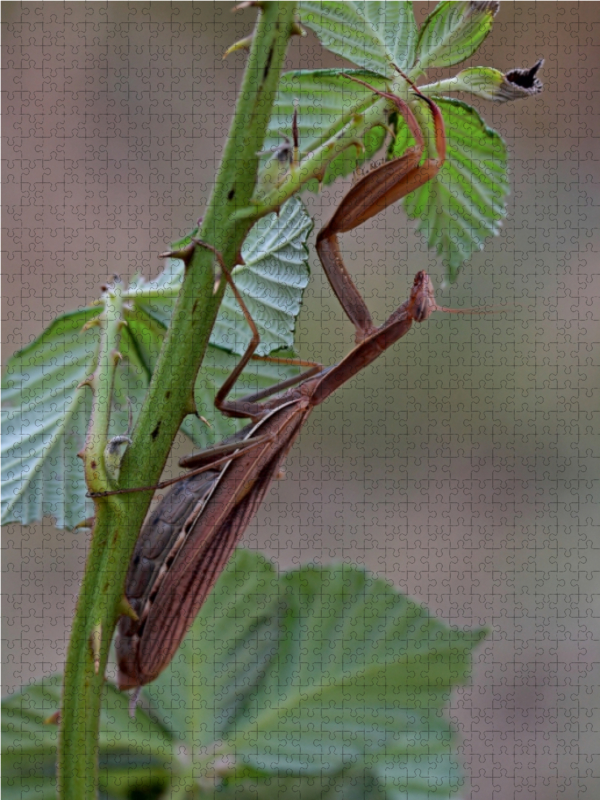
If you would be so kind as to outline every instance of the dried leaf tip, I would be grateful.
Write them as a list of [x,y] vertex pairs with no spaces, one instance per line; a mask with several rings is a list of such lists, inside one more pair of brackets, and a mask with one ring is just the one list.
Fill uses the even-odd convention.
[[513,69],[504,74],[497,69],[486,67],[477,67],[465,69],[457,74],[454,78],[442,80],[424,87],[428,94],[433,94],[437,95],[457,91],[464,91],[481,98],[499,103],[507,102],[525,98],[538,94],[542,91],[543,84],[537,77],[537,73],[544,63],[542,58],[532,67],[528,69]]
[[516,99],[516,97],[530,96],[540,93],[543,88],[542,82],[536,77],[537,73],[544,64],[544,59],[539,59],[535,65],[529,69],[516,69],[511,70],[505,74],[505,80],[512,89],[513,95],[510,99]]

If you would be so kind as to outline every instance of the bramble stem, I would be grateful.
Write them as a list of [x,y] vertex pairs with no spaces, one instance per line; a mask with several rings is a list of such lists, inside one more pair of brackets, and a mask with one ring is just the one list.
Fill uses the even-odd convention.
[[[126,572],[132,551],[151,499],[146,493],[105,497],[96,500],[96,518],[88,561],[71,634],[65,670],[62,717],[59,745],[59,797],[63,800],[92,800],[96,797],[98,770],[98,738],[100,703],[110,642],[118,616]],[[121,465],[118,486],[123,488],[157,482],[180,424],[188,411],[195,381],[226,285],[213,297],[213,254],[199,247],[187,268],[171,324],[128,450]],[[220,250],[231,267],[254,218],[240,221],[238,212],[250,206],[259,158],[294,18],[295,3],[263,2],[242,86],[215,186],[204,214],[201,236]],[[91,643],[100,640],[100,649],[95,651]]]

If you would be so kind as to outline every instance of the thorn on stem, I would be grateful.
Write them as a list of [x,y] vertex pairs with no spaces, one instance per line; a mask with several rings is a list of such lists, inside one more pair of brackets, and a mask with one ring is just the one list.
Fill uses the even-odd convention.
[[254,35],[252,34],[236,42],[229,47],[227,49],[221,58],[224,60],[230,55],[240,50],[249,50],[253,41]]
[[[84,529],[93,529],[95,521],[95,517],[93,516],[85,519],[74,526],[73,530]],[[77,453],[78,457],[83,458],[83,453]]]
[[127,597],[124,594],[120,599],[118,607],[118,611],[121,616],[126,616],[130,618],[136,622],[140,620],[138,615],[131,605]]
[[165,252],[159,255],[159,258],[176,258],[182,260],[186,269],[186,271],[189,266],[196,248],[196,243],[193,241],[181,250]]
[[86,331],[91,329],[92,328],[100,325],[100,320],[99,315],[98,317],[94,317],[85,323],[82,327],[82,332],[86,332]]
[[265,4],[259,0],[245,0],[232,8],[232,13],[236,13],[241,10],[252,7],[257,7],[262,10]]

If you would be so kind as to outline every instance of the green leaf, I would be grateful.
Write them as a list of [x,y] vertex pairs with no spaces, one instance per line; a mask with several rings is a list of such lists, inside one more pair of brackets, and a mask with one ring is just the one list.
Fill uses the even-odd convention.
[[361,67],[389,77],[394,77],[394,72],[390,68],[390,62],[403,69],[412,65],[417,32],[411,3],[392,0],[388,2],[310,2],[304,0],[298,4],[301,23],[311,28],[325,47]]
[[[414,782],[427,759],[451,756],[451,727],[438,713],[447,702],[451,686],[466,680],[470,664],[469,653],[475,643],[473,634],[451,630],[430,617],[426,610],[396,593],[390,585],[354,567],[339,566],[332,568],[306,567],[284,576],[286,604],[278,652],[248,707],[246,720],[238,720],[235,729],[236,754],[242,753],[258,768],[276,772],[292,768],[302,775],[332,773],[362,758],[366,766],[384,776],[396,759],[405,759],[404,769],[410,775],[412,758],[421,766],[414,769]],[[423,788],[430,786],[425,776]]]
[[[468,679],[472,651],[485,632],[452,630],[384,582],[352,566],[319,567],[309,566],[278,576],[272,565],[257,554],[237,550],[199,614],[190,633],[167,670],[143,690],[135,721],[127,716],[127,697],[107,685],[101,727],[101,788],[116,798],[158,785],[166,795],[179,786],[223,779],[220,791],[227,797],[281,797],[288,788],[303,798],[343,798],[451,797],[462,783],[455,756],[456,736],[444,713],[451,689]],[[53,797],[53,765],[56,731],[41,722],[58,708],[60,685],[55,678],[24,690],[3,703],[5,769],[2,773],[9,799],[32,784],[34,775],[48,798]]]
[[[415,53],[415,26],[411,11],[405,3],[309,2],[300,3],[301,21],[313,29],[326,47],[365,68],[352,74],[380,89],[390,89],[389,82],[402,94],[393,64],[416,76],[427,68],[455,64],[471,55],[489,33],[498,6],[497,2],[441,2],[421,28]],[[508,190],[505,147],[498,135],[487,127],[472,108],[441,100],[448,140],[448,158],[439,175],[403,202],[411,219],[419,218],[419,229],[426,234],[428,245],[442,255],[451,281],[455,278],[463,262],[497,229],[505,213],[505,198]],[[299,97],[301,161],[326,143],[342,138],[351,118],[367,114],[379,98],[361,86],[349,87],[349,81],[337,71],[288,73],[282,81],[269,131],[269,144],[272,149],[280,143],[280,133],[288,128]],[[535,76],[540,64],[529,70],[513,70],[505,75],[487,67],[462,71],[458,77],[438,83],[446,89],[458,89],[501,100],[512,99],[541,91],[541,84]],[[371,157],[385,141],[385,125],[400,116],[395,111],[389,119],[372,117],[363,154],[351,146],[324,169],[325,184],[350,173]],[[413,142],[405,122],[398,120],[399,131],[388,155],[399,158]],[[431,122],[412,98],[411,104],[427,139]],[[431,95],[436,83],[425,89]],[[314,179],[306,186],[317,189]]]
[[[300,310],[303,292],[309,280],[307,238],[314,224],[298,198],[291,198],[277,214],[271,214],[258,221],[246,239],[242,248],[243,264],[233,269],[236,284],[259,330],[261,342],[255,354],[264,356],[281,347],[293,348],[296,319]],[[241,355],[246,350],[251,338],[251,332],[230,287],[228,287],[210,340],[213,345]]]
[[[271,214],[261,220],[253,227],[242,248],[243,265],[236,267],[233,272],[237,286],[259,330],[261,341],[256,354],[292,359],[296,356],[293,350],[295,323],[301,307],[303,291],[309,281],[308,252],[305,242],[314,224],[298,198],[292,198],[282,208],[279,215]],[[228,286],[211,338],[209,347],[195,387],[195,399],[200,414],[208,420],[210,428],[193,416],[186,418],[182,428],[197,447],[205,447],[234,433],[248,421],[224,417],[214,406],[215,395],[232,371],[251,340],[251,331],[232,292]],[[233,399],[263,390],[299,373],[300,369],[294,366],[252,360],[231,393]]]
[[206,746],[225,737],[244,715],[250,697],[279,648],[283,605],[279,578],[273,564],[259,554],[237,549],[204,604],[191,630],[168,668],[151,684],[144,688],[143,693],[148,699],[152,714],[173,737],[185,741],[202,731],[200,746]]
[[[321,775],[308,778],[290,777],[283,775],[256,776],[243,782],[238,780],[233,784],[222,786],[219,790],[218,799],[233,800],[256,800],[257,796],[264,798],[307,800],[384,800],[397,800],[398,796],[387,792],[382,784],[374,774],[363,765],[361,765],[330,775]],[[417,799],[416,795],[409,800]]]
[[477,50],[492,28],[493,19],[499,7],[499,3],[492,0],[490,2],[471,0],[463,2],[441,2],[427,19],[420,30],[416,56],[416,63],[422,71],[432,67],[446,67],[461,63]]
[[[192,732],[204,731],[196,745],[209,751],[213,742],[220,741],[220,758],[263,776],[293,775],[334,780],[353,767],[393,795],[393,791],[437,791],[449,797],[459,784],[458,767],[454,762],[452,728],[441,715],[452,687],[468,679],[471,652],[484,633],[453,630],[430,617],[426,610],[396,592],[390,585],[354,567],[305,567],[277,578],[270,564],[255,555],[238,551],[197,619],[192,632],[169,669],[144,691],[163,728],[172,730],[174,740],[186,741]],[[199,759],[194,768],[206,768]]]
[[[233,269],[236,285],[258,328],[261,341],[256,355],[266,355],[276,349],[293,346],[295,323],[301,306],[303,291],[309,280],[307,240],[313,224],[302,203],[295,197],[283,205],[279,214],[269,214],[258,221],[249,232],[241,251],[244,264]],[[166,269],[154,281],[144,282],[138,277],[127,294],[136,304],[134,311],[140,311],[140,319],[149,327],[156,323],[164,333],[169,324],[183,276],[183,261],[174,258],[169,260]],[[210,339],[210,344],[241,355],[246,349],[251,338],[251,332],[230,287],[228,287]],[[174,249],[182,248],[193,239],[189,236],[176,243]]]
[[[78,385],[95,370],[98,345],[97,329],[82,330],[84,325],[99,314],[99,306],[60,316],[37,340],[10,358],[3,381],[2,444],[2,524],[14,521],[28,524],[49,514],[55,517],[57,526],[71,528],[94,513],[92,501],[85,499],[85,481],[77,452],[83,447],[91,408],[91,390]],[[290,357],[296,316],[309,275],[305,242],[313,224],[299,200],[293,199],[283,207],[278,218],[274,213],[260,220],[249,233],[241,253],[248,264],[234,271],[241,293],[250,308],[261,334],[263,354],[285,346]],[[158,278],[148,283],[137,277],[125,294],[129,302],[119,348],[124,357],[117,369],[112,401],[110,437],[127,431],[130,400],[135,418],[147,390],[178,294],[182,276],[182,262],[173,258]],[[213,411],[214,394],[239,359],[228,352],[241,353],[249,340],[249,329],[229,289],[207,353],[207,366],[198,379],[198,399],[205,416],[210,415],[214,422],[213,436],[227,435],[239,428]],[[247,370],[253,381],[239,384],[238,392],[249,393],[297,373],[297,368],[254,361]],[[208,432],[204,423],[190,415],[182,427],[197,445],[207,444]]]
[[[28,686],[2,701],[2,795],[5,800],[20,800],[24,797],[38,797],[50,800],[56,799],[56,750],[59,728],[54,724],[46,724],[45,720],[61,707],[62,676],[53,676]],[[100,752],[99,788],[106,798],[131,798],[130,791],[142,785],[166,786],[172,767],[173,752],[169,735],[141,710],[134,724],[130,719],[128,712],[128,697],[111,685],[106,685],[100,722]]]
[[[475,250],[482,249],[485,239],[498,231],[506,212],[505,200],[509,190],[506,148],[501,137],[487,126],[473,108],[462,102],[447,98],[435,98],[444,116],[447,141],[447,159],[438,175],[403,201],[405,209],[410,219],[420,219],[418,230],[426,237],[428,246],[443,256],[449,281],[455,280],[461,266]],[[395,145],[400,151],[404,148],[403,127]]]
[[[98,314],[98,309],[89,308],[66,314],[54,321],[40,337],[9,360],[3,382],[2,439],[2,523],[17,521],[27,524],[50,514],[55,517],[59,527],[72,527],[93,513],[93,503],[85,498],[85,485],[82,467],[76,453],[82,448],[91,409],[91,391],[78,385],[93,371],[98,345],[97,328],[83,330],[83,326]],[[126,357],[117,371],[113,395],[112,435],[126,432],[128,417],[127,396],[135,406],[141,401],[146,385],[143,366],[133,353],[124,348]]]

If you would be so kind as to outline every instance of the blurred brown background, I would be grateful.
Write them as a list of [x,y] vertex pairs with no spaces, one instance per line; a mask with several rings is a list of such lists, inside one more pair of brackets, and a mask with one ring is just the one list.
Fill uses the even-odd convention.
[[[591,756],[598,751],[598,531],[597,526],[598,432],[596,352],[599,284],[597,194],[600,152],[597,129],[600,4],[503,3],[490,36],[472,62],[501,68],[526,67],[543,57],[544,94],[535,99],[502,106],[476,102],[488,125],[503,134],[509,146],[512,189],[504,228],[464,268],[456,284],[437,293],[445,305],[522,304],[505,315],[468,318],[437,314],[316,411],[288,460],[286,480],[276,483],[242,543],[270,555],[283,569],[313,560],[357,562],[385,577],[448,622],[463,626],[490,625],[494,632],[477,652],[472,685],[454,693],[452,713],[462,729],[462,756],[471,781],[464,797],[553,799],[599,796],[600,784]],[[223,61],[225,47],[251,32],[255,11],[232,14],[230,3],[8,3],[3,3],[3,361],[42,332],[56,314],[90,303],[111,274],[156,276],[165,244],[188,231],[202,212],[218,164],[246,58],[240,52]],[[87,546],[86,534],[57,531],[49,520],[27,529],[12,525],[4,531],[4,692],[61,668]],[[341,240],[344,254],[378,321],[405,299],[412,275],[425,267],[440,287],[444,270],[396,207]],[[311,245],[314,270],[297,331],[302,356],[331,364],[351,347],[352,333],[323,279]],[[325,52],[311,33],[291,45],[287,68],[336,66],[344,62]],[[306,199],[318,229],[328,219],[344,188],[341,184]],[[417,4],[416,16],[421,22],[433,5]]]

